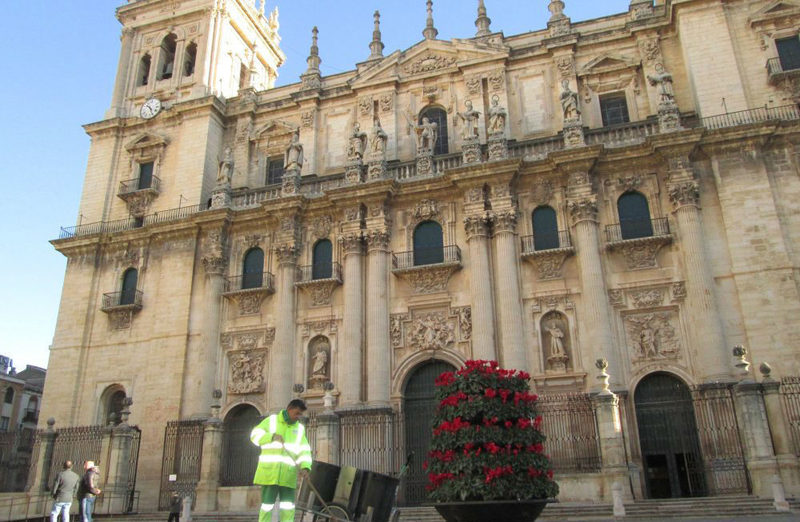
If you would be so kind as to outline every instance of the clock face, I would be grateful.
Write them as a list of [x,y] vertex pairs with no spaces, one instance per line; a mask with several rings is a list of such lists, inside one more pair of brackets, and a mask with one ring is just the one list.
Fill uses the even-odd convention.
[[149,119],[155,117],[160,111],[162,106],[160,101],[156,98],[149,98],[142,106],[140,112],[141,117],[145,119]]

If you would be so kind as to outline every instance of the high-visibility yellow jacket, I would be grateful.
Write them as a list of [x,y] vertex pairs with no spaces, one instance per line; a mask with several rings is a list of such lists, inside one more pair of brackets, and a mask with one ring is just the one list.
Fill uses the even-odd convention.
[[[310,470],[312,462],[310,446],[305,435],[305,427],[298,421],[292,424],[287,423],[289,418],[285,409],[279,413],[271,415],[265,419],[251,431],[251,441],[261,448],[258,466],[253,480],[253,484],[264,485],[277,485],[292,488],[296,487],[298,466]],[[284,442],[272,442],[274,434],[281,436]]]

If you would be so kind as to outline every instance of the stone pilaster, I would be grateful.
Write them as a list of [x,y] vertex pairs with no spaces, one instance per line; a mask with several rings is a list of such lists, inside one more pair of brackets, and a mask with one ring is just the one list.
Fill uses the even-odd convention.
[[316,455],[316,459],[328,463],[338,465],[340,451],[339,428],[340,424],[338,415],[333,412],[324,412],[317,417],[316,445],[315,449]]
[[669,158],[670,172],[668,186],[669,196],[673,206],[673,213],[678,226],[681,249],[684,259],[687,294],[686,304],[688,316],[692,317],[691,341],[697,361],[696,367],[706,382],[731,380],[731,369],[716,297],[716,287],[708,258],[699,205],[699,186],[692,173],[688,157]]
[[746,464],[753,492],[757,496],[764,498],[772,498],[772,478],[778,471],[767,415],[760,384],[748,379],[741,382],[733,387],[740,436],[743,442]]
[[104,509],[114,513],[124,513],[128,500],[128,481],[130,469],[130,455],[133,438],[133,432],[126,421],[111,430],[109,460],[105,466]]
[[783,407],[780,391],[780,383],[768,376],[762,381],[764,405],[770,432],[772,437],[773,447],[780,472],[780,476],[788,496],[796,498],[800,493],[800,462],[794,454],[792,436]]
[[340,405],[344,407],[361,403],[362,373],[362,344],[364,328],[363,291],[362,275],[363,267],[363,241],[360,233],[353,232],[342,236],[339,240],[344,258],[344,307],[342,329],[342,339],[338,354],[337,368],[338,374],[337,383],[340,393]]
[[384,230],[371,230],[366,236],[368,248],[367,286],[369,290],[366,297],[367,333],[367,363],[369,370],[367,380],[367,399],[370,405],[388,406],[390,397],[391,367],[391,346],[389,334],[389,307],[388,278],[389,274],[390,238],[389,232]]
[[[121,47],[119,65],[115,82],[114,90],[112,96],[111,108],[106,113],[105,119],[110,119],[118,117],[132,116],[123,113],[126,91],[128,87],[129,69],[132,62],[131,55],[135,31],[132,27],[123,27],[121,35]],[[139,59],[134,62],[138,65]]]
[[[610,493],[614,484],[629,484],[628,473],[619,404],[619,397],[613,393],[606,391],[592,396],[592,402],[594,409],[600,446],[602,472],[601,474],[607,502],[612,500]],[[622,491],[623,498],[632,499],[631,487],[624,487]]]
[[482,360],[497,360],[495,333],[495,314],[492,294],[489,237],[489,220],[485,215],[465,217],[464,222],[470,256],[470,272],[469,276],[471,296],[472,332],[472,358]]
[[507,368],[529,371],[528,361],[523,332],[523,319],[519,279],[519,264],[517,248],[517,209],[509,209],[494,215],[494,243],[497,254],[497,264],[495,277],[498,315],[500,327],[500,337],[502,349],[501,364]]
[[200,478],[198,482],[196,492],[195,511],[202,513],[217,511],[217,490],[219,484],[223,431],[223,425],[218,418],[212,417],[205,423],[204,428],[202,455],[200,466]]
[[294,244],[284,244],[276,247],[275,252],[278,263],[275,317],[275,339],[269,357],[269,380],[268,407],[269,411],[277,411],[285,407],[292,398],[292,387],[294,383],[296,325],[295,320],[295,284],[298,247]]

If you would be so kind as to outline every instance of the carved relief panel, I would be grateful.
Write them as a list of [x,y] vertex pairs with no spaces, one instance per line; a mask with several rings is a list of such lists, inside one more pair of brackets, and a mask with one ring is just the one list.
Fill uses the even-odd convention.
[[446,350],[458,352],[464,356],[469,358],[470,351],[472,328],[471,307],[461,307],[457,308],[441,307],[413,309],[403,314],[391,314],[390,319],[390,338],[394,353],[393,362],[396,369],[403,360],[417,352]]
[[225,353],[228,366],[227,379],[227,385],[228,393],[239,395],[264,393],[265,389],[266,370],[268,350],[274,340],[275,328],[265,328],[234,331],[222,333],[220,337],[220,344]]

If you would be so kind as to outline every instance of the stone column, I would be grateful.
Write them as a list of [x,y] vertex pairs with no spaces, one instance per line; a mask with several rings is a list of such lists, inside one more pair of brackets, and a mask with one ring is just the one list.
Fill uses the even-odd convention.
[[55,419],[49,418],[47,421],[47,428],[39,436],[39,447],[38,458],[31,470],[32,475],[28,481],[28,492],[33,495],[45,492],[51,479],[48,475],[52,463],[54,443],[57,434],[54,429]]
[[[607,360],[611,368],[617,369],[621,368],[613,339],[607,293],[599,247],[597,208],[597,201],[588,182],[588,176],[584,174],[584,183],[571,187],[572,195],[568,202],[568,206],[574,229],[575,246],[581,282],[581,304],[582,316],[579,326],[581,330],[581,338],[589,342],[595,351],[595,355]],[[622,382],[617,370],[611,378],[612,385],[618,386]]]
[[389,406],[391,382],[391,346],[389,334],[389,309],[388,280],[389,274],[390,236],[388,231],[380,230],[372,230],[366,236],[368,253],[366,309],[367,331],[367,366],[369,370],[367,378],[367,400],[370,405],[381,406]]
[[516,232],[517,218],[516,208],[495,214],[494,242],[497,255],[496,280],[497,304],[500,327],[500,337],[502,349],[502,356],[501,365],[506,368],[529,371],[526,348],[524,343],[522,307],[519,280],[519,262],[516,244],[517,236]]
[[743,443],[746,463],[754,495],[764,498],[772,498],[772,478],[778,471],[765,405],[761,391],[761,385],[749,379],[741,382],[734,386],[734,397],[739,423],[739,432]]
[[670,158],[670,179],[668,185],[670,199],[673,205],[685,267],[687,294],[686,304],[688,316],[692,318],[691,341],[697,361],[696,367],[701,374],[705,382],[731,380],[731,369],[715,294],[715,283],[708,259],[699,206],[699,188],[691,172],[688,158]]
[[779,382],[773,379],[767,374],[762,382],[764,402],[774,449],[781,478],[788,496],[796,498],[800,493],[800,462],[794,454],[791,432],[783,408]]
[[220,469],[223,432],[223,425],[219,418],[213,417],[205,422],[202,449],[202,457],[200,465],[200,476],[196,490],[195,511],[202,513],[217,511],[217,490],[219,486]]
[[495,339],[495,315],[492,294],[488,220],[485,216],[467,216],[464,221],[470,255],[470,272],[469,276],[471,297],[472,331],[472,358],[482,360],[497,360],[497,353]]
[[298,247],[293,244],[285,244],[276,248],[275,252],[278,260],[277,289],[276,295],[277,301],[275,316],[275,337],[272,349],[269,355],[269,380],[268,407],[269,411],[277,411],[285,407],[292,398],[292,391],[294,383],[296,322],[295,317],[295,284]]
[[363,292],[362,270],[363,262],[363,241],[360,233],[350,233],[339,238],[342,247],[344,259],[344,305],[342,329],[342,340],[338,350],[337,373],[337,383],[340,393],[339,401],[342,407],[352,406],[361,402],[362,372],[363,359],[362,354],[362,342],[364,327]]
[[[128,88],[135,86],[135,79],[132,83],[129,78],[129,72],[132,66],[134,71],[138,70],[139,63],[131,63],[133,58],[131,54],[134,33],[134,29],[127,27],[122,28],[121,45],[119,64],[110,108],[106,115],[106,119],[125,116],[122,111],[125,100],[125,96]],[[155,69],[155,63],[150,67]]]

